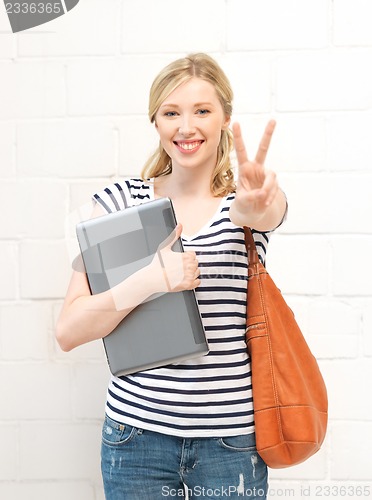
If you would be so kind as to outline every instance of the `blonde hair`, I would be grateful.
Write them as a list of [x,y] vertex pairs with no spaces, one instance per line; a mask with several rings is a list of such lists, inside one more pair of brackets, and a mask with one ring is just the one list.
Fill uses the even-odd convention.
[[[162,70],[155,79],[150,90],[148,115],[151,123],[154,123],[156,114],[163,102],[177,87],[195,77],[205,80],[213,85],[226,116],[230,117],[232,113],[232,105],[233,93],[228,79],[215,60],[203,52],[186,56],[171,63]],[[233,140],[231,131],[227,129],[221,131],[221,137],[217,153],[217,160],[211,181],[211,190],[214,196],[225,196],[235,190],[234,174],[231,166],[230,155],[233,145]],[[141,175],[144,180],[170,174],[172,170],[171,159],[159,141],[159,146],[146,162],[142,170]]]

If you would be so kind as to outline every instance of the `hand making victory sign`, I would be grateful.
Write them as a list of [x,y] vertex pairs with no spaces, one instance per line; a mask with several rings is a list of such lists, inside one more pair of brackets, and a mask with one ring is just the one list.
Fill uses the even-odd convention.
[[240,125],[235,122],[232,128],[238,164],[238,175],[235,200],[232,206],[231,217],[235,224],[249,226],[262,231],[274,229],[279,223],[283,217],[285,211],[286,203],[285,197],[282,191],[280,190],[275,172],[265,169],[265,162],[276,123],[273,119],[267,125],[261,140],[254,160],[249,160],[242,136]]

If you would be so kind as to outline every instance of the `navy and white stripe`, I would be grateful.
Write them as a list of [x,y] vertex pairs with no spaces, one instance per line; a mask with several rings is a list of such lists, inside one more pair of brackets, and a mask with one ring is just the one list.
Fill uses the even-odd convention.
[[[107,416],[117,421],[146,429],[183,437],[229,436],[254,432],[254,426],[250,360],[247,353],[245,337],[247,271],[247,254],[245,246],[243,229],[234,225],[229,218],[229,209],[235,194],[222,198],[218,211],[209,223],[195,235],[182,237],[185,250],[191,250],[196,252],[201,272],[201,285],[195,290],[210,349],[209,355],[119,378],[112,376],[109,386],[106,407]],[[110,212],[122,209],[127,205],[135,205],[154,199],[152,183],[145,183],[139,179],[131,179],[109,186],[101,192],[94,195],[94,199]],[[268,239],[268,233],[253,232],[260,258],[264,263]]]

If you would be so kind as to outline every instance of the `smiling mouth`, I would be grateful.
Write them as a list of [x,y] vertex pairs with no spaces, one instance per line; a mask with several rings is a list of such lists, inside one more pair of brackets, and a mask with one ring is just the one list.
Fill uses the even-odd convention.
[[189,151],[193,151],[197,149],[204,141],[201,140],[199,141],[185,142],[179,141],[180,142],[174,141],[174,143],[180,150]]

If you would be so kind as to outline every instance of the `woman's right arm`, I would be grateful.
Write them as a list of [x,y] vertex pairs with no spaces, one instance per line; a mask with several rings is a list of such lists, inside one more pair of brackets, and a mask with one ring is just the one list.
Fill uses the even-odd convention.
[[56,325],[56,338],[62,350],[67,351],[85,343],[105,337],[136,307],[154,294],[179,291],[196,288],[200,283],[198,266],[195,254],[191,252],[180,253],[172,251],[171,248],[182,232],[182,226],[178,225],[173,239],[158,252],[150,264],[136,272],[114,287],[102,293],[91,295],[89,286],[85,272],[73,271],[71,279],[61,312]]

